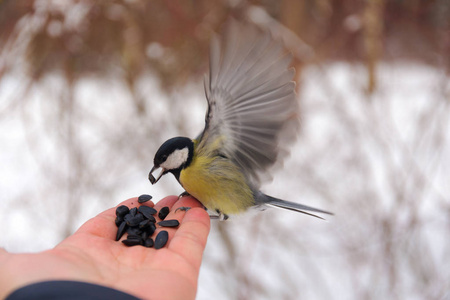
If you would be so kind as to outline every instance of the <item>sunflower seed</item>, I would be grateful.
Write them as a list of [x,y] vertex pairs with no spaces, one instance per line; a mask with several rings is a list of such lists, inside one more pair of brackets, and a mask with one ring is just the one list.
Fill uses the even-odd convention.
[[156,223],[156,220],[154,216],[148,216],[148,220],[153,223]]
[[126,245],[127,246],[132,246],[141,245],[142,243],[142,241],[137,239],[131,239],[127,238],[127,239],[122,241],[122,243]]
[[132,227],[140,225],[138,224],[144,220],[144,216],[142,214],[138,214],[125,222],[127,223],[127,224]]
[[154,242],[154,247],[155,249],[159,249],[163,247],[164,247],[168,240],[168,232],[164,230],[161,230],[157,235]]
[[175,227],[179,226],[179,221],[174,219],[170,220],[166,220],[158,222],[157,224],[162,227]]
[[154,231],[155,233],[156,227],[155,223],[150,222],[148,228],[147,226],[144,230],[148,233],[149,236],[153,235]]
[[118,230],[116,236],[116,241],[119,241],[120,239],[126,231],[127,227],[127,223],[124,221],[119,225]]
[[124,221],[127,222],[132,218],[134,217],[129,213],[124,216]]
[[169,207],[166,206],[161,208],[158,214],[158,217],[162,220],[164,220],[166,218],[170,211]]
[[144,195],[140,195],[138,198],[138,202],[140,203],[144,203],[152,199],[152,196],[151,195],[143,194]]
[[156,209],[152,208],[153,207],[144,206],[140,206],[138,210],[141,213],[148,219],[154,219],[153,215],[157,213]]
[[149,235],[145,230],[143,233],[142,231],[141,237],[143,241],[148,240],[146,239],[150,236]]
[[123,217],[119,216],[117,216],[115,220],[115,223],[118,228],[123,221],[124,221]]
[[122,205],[116,208],[116,216],[124,217],[125,215],[129,213],[129,208],[127,206],[123,205]]
[[139,228],[143,229],[144,228],[148,227],[150,223],[150,220],[147,219],[142,221],[139,223]]
[[154,243],[153,239],[149,238],[145,240],[144,245],[144,246],[149,248],[152,247],[153,247]]
[[151,174],[149,174],[148,178],[151,183],[154,184],[156,181],[155,177]]
[[129,210],[131,211],[129,212],[133,217],[136,216],[138,209],[135,207]]
[[142,239],[140,235],[139,233],[139,235],[133,234],[128,234],[127,239],[130,240],[135,240],[142,241]]
[[134,227],[130,227],[126,230],[129,235],[134,235],[139,236],[141,235],[143,231],[141,229]]

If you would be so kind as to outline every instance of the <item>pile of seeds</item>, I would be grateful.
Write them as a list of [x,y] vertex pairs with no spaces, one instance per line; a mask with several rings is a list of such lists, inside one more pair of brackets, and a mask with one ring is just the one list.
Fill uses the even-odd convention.
[[[168,240],[168,232],[164,230],[160,230],[153,241],[152,237],[156,229],[156,225],[163,227],[175,227],[179,226],[178,220],[164,220],[170,211],[169,207],[162,207],[159,212],[154,208],[147,206],[142,206],[131,208],[124,205],[122,205],[116,208],[116,216],[115,223],[118,228],[116,237],[116,241],[119,241],[126,232],[128,234],[126,239],[121,242],[127,246],[132,246],[141,245],[147,247],[153,247],[157,249],[164,247]],[[140,204],[147,202],[152,198],[150,195],[142,195],[137,199]],[[154,215],[158,214],[158,216],[161,221],[157,223]]]

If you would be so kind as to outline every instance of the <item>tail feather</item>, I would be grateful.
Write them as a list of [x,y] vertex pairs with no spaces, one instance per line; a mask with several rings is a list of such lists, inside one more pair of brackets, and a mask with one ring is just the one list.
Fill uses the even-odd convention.
[[298,212],[315,217],[319,218],[320,219],[325,219],[317,215],[307,212],[308,211],[333,215],[333,213],[327,211],[297,203],[292,202],[272,197],[265,194],[261,193],[259,198],[258,196],[258,202],[262,202],[263,204],[271,206],[290,210]]

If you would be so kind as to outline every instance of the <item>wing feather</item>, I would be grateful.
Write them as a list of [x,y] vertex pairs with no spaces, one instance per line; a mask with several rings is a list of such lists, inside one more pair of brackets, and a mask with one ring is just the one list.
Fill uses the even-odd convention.
[[[295,71],[289,68],[292,57],[286,54],[282,44],[272,39],[269,33],[261,31],[254,26],[231,20],[222,39],[214,35],[211,42],[210,69],[209,77],[205,77],[205,91],[208,103],[208,109],[205,120],[205,128],[198,140],[199,151],[218,151],[222,155],[232,159],[243,171],[255,187],[259,185],[261,180],[268,177],[268,169],[274,165],[278,158],[280,151],[284,149],[285,144],[281,145],[281,139],[291,141],[295,140],[296,132],[298,125],[298,106],[294,92],[295,84],[292,80]],[[216,141],[221,141],[219,146]]]

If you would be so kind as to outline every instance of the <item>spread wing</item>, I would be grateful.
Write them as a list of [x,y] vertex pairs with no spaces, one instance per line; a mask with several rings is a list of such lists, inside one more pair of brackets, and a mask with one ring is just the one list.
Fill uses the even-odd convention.
[[286,53],[282,44],[274,40],[268,32],[263,32],[251,25],[238,23],[232,19],[227,25],[224,36],[220,38],[214,36],[211,43],[210,58],[210,74],[205,80],[205,88],[208,106],[205,122],[205,129],[197,140],[199,151],[207,149],[215,149],[221,155],[231,159],[240,167],[254,185],[258,186],[261,180],[268,177],[268,168],[274,165],[284,147],[295,138],[298,125],[298,106],[294,92],[295,84],[292,80],[295,71],[288,68],[292,57]]

